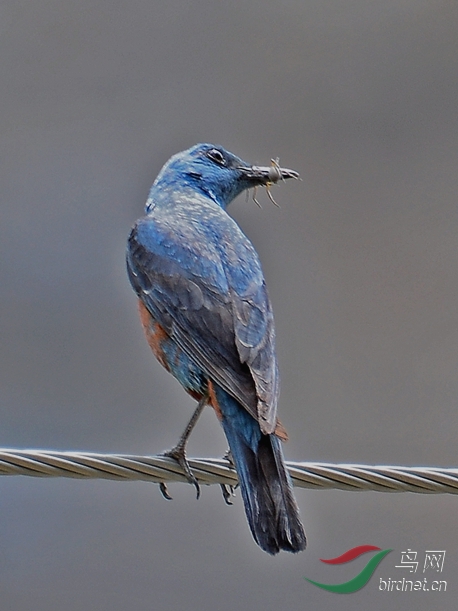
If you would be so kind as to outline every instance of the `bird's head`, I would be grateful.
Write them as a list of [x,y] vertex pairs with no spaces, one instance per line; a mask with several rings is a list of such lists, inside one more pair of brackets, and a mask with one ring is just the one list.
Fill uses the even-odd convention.
[[298,178],[299,174],[293,170],[281,168],[276,161],[272,161],[272,165],[266,167],[251,165],[226,150],[222,147],[210,144],[197,144],[191,148],[175,155],[164,165],[153,186],[159,187],[163,185],[169,186],[179,183],[203,192],[224,209],[237,195],[249,188],[260,186],[267,186],[280,180],[290,178]]

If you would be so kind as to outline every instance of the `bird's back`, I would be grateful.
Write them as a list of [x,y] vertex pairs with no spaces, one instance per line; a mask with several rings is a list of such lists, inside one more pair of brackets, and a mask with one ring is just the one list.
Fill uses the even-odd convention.
[[278,394],[278,378],[275,344],[273,315],[258,256],[251,243],[231,217],[209,198],[197,193],[175,193],[172,189],[165,200],[162,192],[159,202],[150,204],[149,213],[135,224],[129,238],[127,261],[131,281],[139,297],[153,316],[197,365],[243,405],[260,423],[263,432],[271,432],[275,429]]

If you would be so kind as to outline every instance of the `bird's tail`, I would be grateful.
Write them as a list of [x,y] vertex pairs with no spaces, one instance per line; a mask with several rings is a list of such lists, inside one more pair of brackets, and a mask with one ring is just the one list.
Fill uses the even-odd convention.
[[237,472],[242,496],[249,525],[255,540],[262,549],[270,554],[275,554],[282,550],[296,553],[306,548],[306,538],[293,492],[291,481],[285,466],[280,439],[274,435],[265,435],[261,433],[258,423],[238,402],[220,388],[214,388],[222,418],[222,424],[226,435]]

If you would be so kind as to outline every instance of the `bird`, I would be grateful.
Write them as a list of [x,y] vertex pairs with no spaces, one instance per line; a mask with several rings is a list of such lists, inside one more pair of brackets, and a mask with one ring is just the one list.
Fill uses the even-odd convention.
[[[141,321],[148,343],[160,364],[177,379],[198,405],[177,446],[165,454],[177,460],[199,493],[199,486],[187,462],[185,448],[190,433],[205,405],[212,406],[221,424],[229,445],[228,456],[236,470],[248,523],[255,542],[266,552],[274,556],[281,550],[295,553],[306,549],[306,538],[289,475],[285,466],[281,442],[287,439],[286,430],[277,418],[279,383],[273,312],[258,254],[237,223],[225,210],[231,201],[244,191],[261,186],[268,188],[281,180],[300,177],[296,171],[279,167],[278,160],[272,160],[270,166],[251,165],[218,145],[203,142],[173,156],[165,164],[152,185],[145,207],[145,215],[136,221],[129,236],[126,255],[129,280],[137,296]],[[163,494],[169,498],[166,486],[162,485]]]

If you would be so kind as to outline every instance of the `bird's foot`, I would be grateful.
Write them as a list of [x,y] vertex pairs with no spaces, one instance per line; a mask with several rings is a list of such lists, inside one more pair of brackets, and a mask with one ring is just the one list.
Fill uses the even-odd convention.
[[220,484],[220,486],[224,500],[227,505],[231,505],[233,504],[231,499],[236,496],[235,495],[234,490],[234,486],[227,484]]
[[160,491],[161,493],[166,500],[173,500],[173,497],[169,494],[167,486],[165,482],[161,482],[159,483]]
[[[187,481],[195,487],[196,491],[196,499],[200,499],[200,486],[197,480],[193,474],[191,470],[188,462],[186,456],[185,448],[179,444],[174,448],[170,450],[163,453],[163,456],[171,458],[175,460],[180,466],[183,470],[185,474]],[[165,484],[161,483],[161,491],[166,499],[167,497],[164,493],[164,488],[167,495],[169,495]]]
[[[231,498],[235,497],[235,490],[238,485],[237,483],[235,486],[228,484],[220,484],[220,486],[224,500],[227,505],[233,505]],[[234,468],[235,466],[230,448],[226,453],[222,458],[229,462],[231,467]]]
[[235,468],[235,466],[230,448],[229,448],[226,453],[223,457],[223,460],[227,460],[232,468]]

